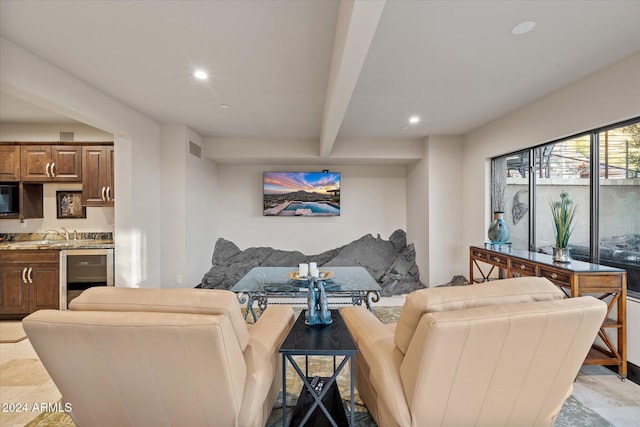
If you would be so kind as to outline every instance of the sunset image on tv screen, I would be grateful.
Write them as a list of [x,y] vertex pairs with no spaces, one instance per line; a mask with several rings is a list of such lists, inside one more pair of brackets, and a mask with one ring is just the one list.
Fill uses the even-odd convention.
[[336,172],[263,172],[263,216],[340,216],[340,173]]

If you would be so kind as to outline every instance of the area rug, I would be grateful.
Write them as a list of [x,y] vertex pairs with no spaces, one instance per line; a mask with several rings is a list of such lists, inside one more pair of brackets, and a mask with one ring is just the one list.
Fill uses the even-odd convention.
[[21,321],[0,321],[0,343],[15,343],[21,341],[27,337],[22,327]]

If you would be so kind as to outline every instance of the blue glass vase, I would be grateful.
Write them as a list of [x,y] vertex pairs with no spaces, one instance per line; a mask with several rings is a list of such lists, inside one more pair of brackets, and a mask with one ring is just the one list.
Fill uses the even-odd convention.
[[504,212],[494,212],[494,219],[490,225],[488,231],[488,236],[489,240],[493,243],[503,243],[508,241],[510,235],[510,231],[507,223],[504,219]]

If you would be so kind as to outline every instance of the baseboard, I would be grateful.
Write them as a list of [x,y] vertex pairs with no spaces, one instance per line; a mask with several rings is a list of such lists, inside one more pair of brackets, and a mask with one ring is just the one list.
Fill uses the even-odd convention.
[[[640,385],[640,367],[632,363],[628,362],[627,365],[627,379],[635,383]],[[618,367],[616,366],[607,366],[609,369],[617,373],[618,373]]]
[[627,366],[627,374],[628,372],[627,378],[631,381],[635,383],[640,385],[640,367],[632,363],[628,363]]

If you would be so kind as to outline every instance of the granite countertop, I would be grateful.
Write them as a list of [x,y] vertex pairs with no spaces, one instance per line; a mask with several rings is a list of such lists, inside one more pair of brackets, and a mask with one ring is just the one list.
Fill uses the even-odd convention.
[[58,250],[81,249],[110,249],[114,248],[113,235],[111,232],[73,232],[69,233],[71,238],[67,240],[60,233],[52,232],[29,233],[16,233],[0,234],[0,250]]
[[29,241],[18,241],[14,242],[0,243],[0,250],[43,250],[47,249],[51,250],[86,249],[110,249],[114,248],[113,240],[83,239],[77,240],[51,240]]

